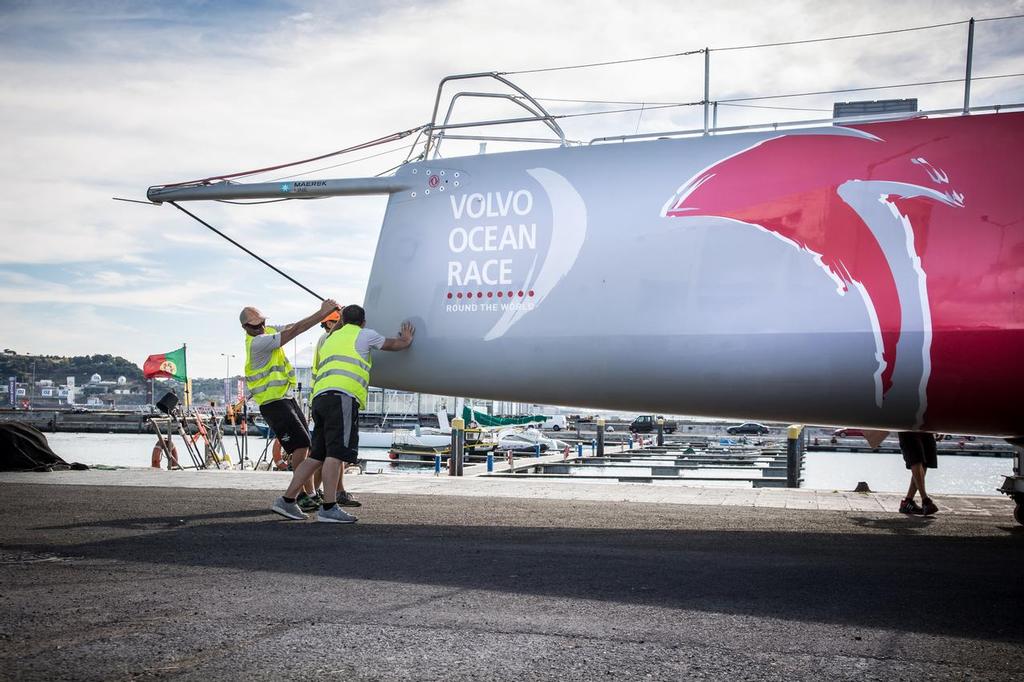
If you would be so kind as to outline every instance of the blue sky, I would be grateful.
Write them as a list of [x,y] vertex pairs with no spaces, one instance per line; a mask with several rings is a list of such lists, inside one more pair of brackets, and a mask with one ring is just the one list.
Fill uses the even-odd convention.
[[[22,352],[64,354],[115,353],[141,363],[146,355],[190,344],[190,367],[196,376],[221,376],[225,353],[243,353],[236,312],[245,304],[258,305],[274,321],[292,321],[317,308],[315,300],[173,210],[111,201],[112,196],[142,198],[148,185],[196,178],[314,155],[418,125],[428,119],[437,81],[446,74],[491,69],[517,69],[660,54],[696,48],[780,41],[1023,13],[1024,2],[809,2],[743,3],[689,2],[479,2],[456,0],[449,2],[150,2],[6,2],[0,5],[0,181],[0,345]],[[962,77],[966,28],[956,26],[933,31],[769,50],[712,53],[712,99]],[[344,302],[361,302],[384,208],[383,198],[370,197],[246,207],[194,203],[190,208],[320,292]],[[691,57],[642,64],[517,77],[516,81],[538,96],[646,101],[693,101],[701,98],[702,59]],[[974,74],[1024,73],[1024,20],[978,24]],[[571,120],[570,138],[699,126],[698,109],[669,109]],[[919,95],[925,108],[957,107],[963,90],[953,85],[850,95],[847,100]],[[1024,78],[976,82],[974,103],[1024,102]],[[346,177],[376,174],[402,161],[405,145],[393,144],[389,154],[307,177]],[[722,125],[824,115],[815,112],[721,108]],[[762,104],[828,109],[834,96],[766,102]],[[553,103],[557,111],[579,111],[581,104]],[[466,111],[506,116],[508,110]]]

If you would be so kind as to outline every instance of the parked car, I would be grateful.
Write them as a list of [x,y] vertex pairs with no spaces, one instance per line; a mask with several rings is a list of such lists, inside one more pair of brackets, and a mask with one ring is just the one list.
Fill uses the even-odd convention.
[[762,424],[754,422],[748,422],[742,424],[729,427],[726,430],[728,434],[735,435],[765,435],[770,433],[770,429],[766,426]]
[[975,441],[977,437],[973,435],[942,434],[937,437],[937,440],[943,440],[950,441],[954,440],[963,442],[964,441]]
[[863,430],[855,428],[840,428],[833,431],[833,436],[842,438],[853,437],[863,437],[864,433]]
[[[634,433],[648,433],[657,432],[657,418],[653,415],[642,415],[635,418],[630,425],[629,430]],[[663,419],[663,432],[669,434],[674,433],[677,427],[677,423],[673,420]]]

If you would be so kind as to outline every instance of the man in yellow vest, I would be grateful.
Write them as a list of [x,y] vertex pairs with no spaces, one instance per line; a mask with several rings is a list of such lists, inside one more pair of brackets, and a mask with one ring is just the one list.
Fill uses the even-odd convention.
[[398,337],[385,338],[374,330],[365,328],[365,311],[359,305],[348,305],[342,311],[341,320],[317,347],[313,362],[312,415],[315,424],[311,454],[295,471],[290,485],[285,494],[274,502],[272,510],[286,518],[298,520],[307,518],[296,503],[296,497],[307,479],[321,467],[324,490],[322,507],[317,514],[317,522],[352,523],[358,519],[338,506],[337,494],[339,479],[344,464],[358,462],[359,409],[365,408],[372,364],[371,350],[400,351],[407,349],[412,343],[415,330],[410,322],[403,322]]
[[[299,466],[308,454],[310,440],[307,422],[294,398],[295,372],[282,349],[289,341],[315,326],[327,315],[339,307],[334,299],[326,299],[317,312],[295,323],[278,328],[266,326],[266,319],[258,309],[248,306],[241,311],[239,318],[246,335],[246,353],[245,376],[248,390],[268,425],[274,432],[286,453],[290,455],[293,469]],[[311,482],[305,482],[305,495],[312,496],[314,492]]]

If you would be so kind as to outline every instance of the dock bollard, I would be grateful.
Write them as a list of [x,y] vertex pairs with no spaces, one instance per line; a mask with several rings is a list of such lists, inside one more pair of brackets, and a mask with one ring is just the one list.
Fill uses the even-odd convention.
[[452,435],[451,446],[449,461],[449,476],[461,476],[463,475],[465,432],[464,433],[465,424],[464,420],[460,418],[454,418],[451,422]]
[[538,445],[535,445],[535,457],[538,458],[541,456],[541,448],[540,444],[536,444]]
[[634,442],[632,436],[628,436],[628,447],[631,451],[633,448]]
[[577,456],[581,458],[583,457],[583,447],[582,442],[578,442],[577,447]]
[[437,476],[440,474],[441,468],[441,454],[435,454],[434,459],[434,475]]
[[603,418],[599,418],[596,423],[597,423],[596,453],[598,457],[604,457],[605,435],[605,426],[606,422]]
[[657,446],[662,447],[664,444],[664,417],[658,417],[657,422]]
[[510,473],[515,473],[514,460],[514,455],[512,450],[506,450],[506,460],[509,467]]
[[800,483],[801,462],[802,458],[800,450],[800,437],[803,430],[803,425],[790,425],[787,431],[787,488],[798,488]]
[[592,456],[594,456],[596,452],[597,445],[597,441],[596,439],[592,439],[591,444],[591,452]]
[[493,453],[489,452],[486,459],[486,469],[488,473],[493,472],[494,468],[494,458]]

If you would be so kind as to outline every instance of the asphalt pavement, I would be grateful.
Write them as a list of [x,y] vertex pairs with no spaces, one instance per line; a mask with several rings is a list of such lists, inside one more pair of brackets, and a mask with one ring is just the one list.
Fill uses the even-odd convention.
[[1023,580],[1024,530],[1007,515],[948,514],[926,519],[872,511],[833,511],[608,501],[364,493],[357,525],[281,521],[267,509],[274,495],[266,491],[0,483],[0,678],[11,679],[378,679],[382,680],[809,679],[1020,679],[1024,660]]

